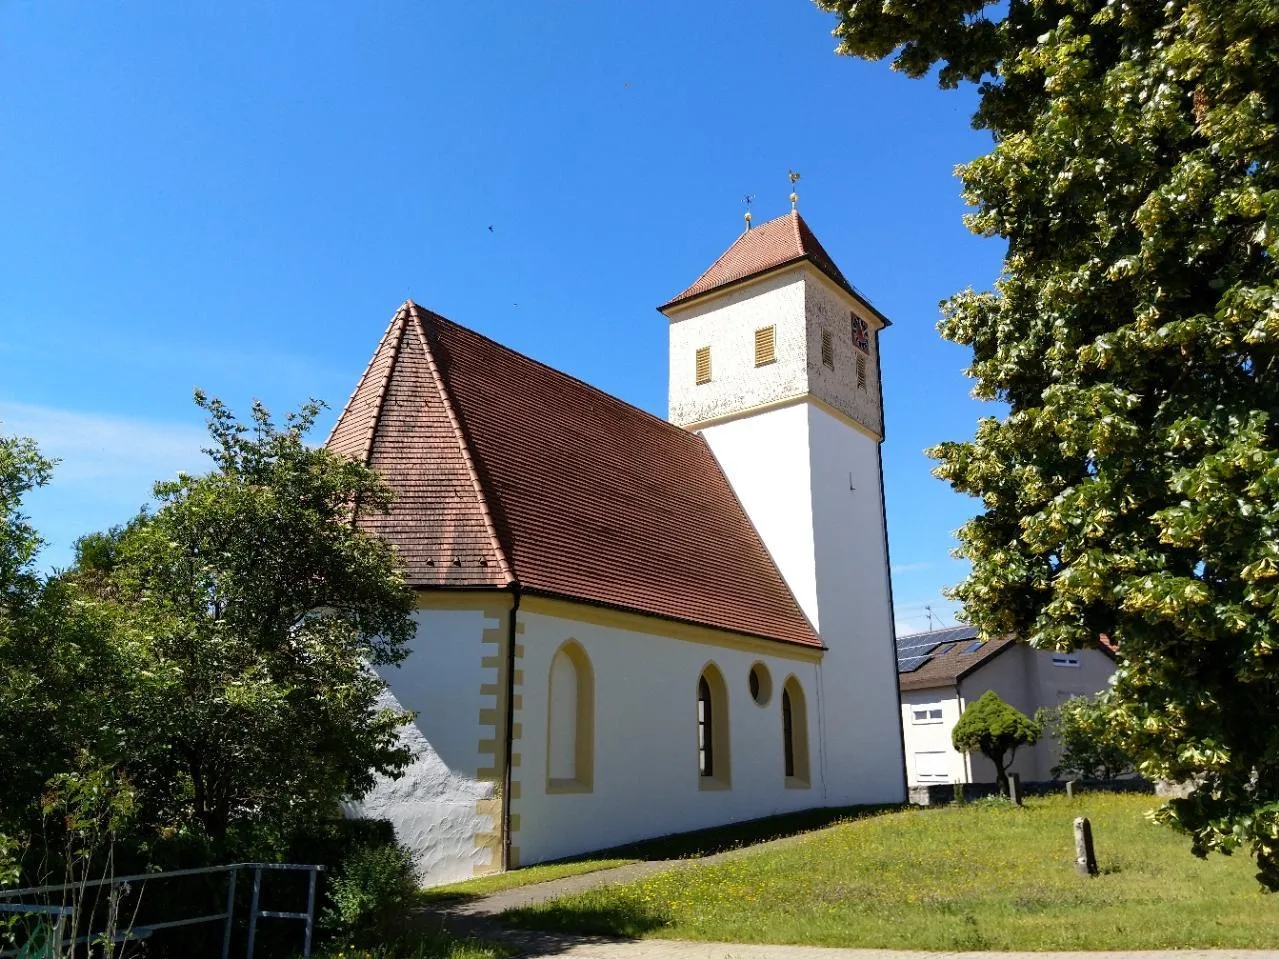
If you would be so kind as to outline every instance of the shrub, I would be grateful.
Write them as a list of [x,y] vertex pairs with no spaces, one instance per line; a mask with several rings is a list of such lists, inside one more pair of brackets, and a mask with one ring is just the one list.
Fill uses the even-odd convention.
[[967,707],[952,732],[952,743],[957,750],[964,752],[980,752],[994,764],[1001,795],[1009,795],[1007,771],[1019,746],[1035,744],[1042,733],[1039,724],[1002,700],[992,689]]
[[1133,770],[1133,761],[1124,745],[1120,743],[1110,718],[1104,693],[1093,699],[1082,697],[1071,698],[1055,708],[1041,709],[1035,716],[1061,747],[1060,761],[1052,770],[1053,778],[1061,778],[1063,774],[1087,779],[1110,780]]
[[417,871],[411,852],[397,843],[382,843],[359,848],[346,858],[339,873],[330,884],[328,905],[323,914],[324,925],[337,935],[348,937],[357,943],[383,937],[407,912],[418,889]]

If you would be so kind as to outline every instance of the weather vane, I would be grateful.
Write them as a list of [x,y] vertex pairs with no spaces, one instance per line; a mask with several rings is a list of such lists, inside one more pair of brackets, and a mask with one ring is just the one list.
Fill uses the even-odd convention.
[[746,194],[743,199],[746,207],[745,216],[746,227],[749,231],[751,227],[752,215],[750,209],[750,205],[756,196],[753,194]]
[[792,205],[792,211],[797,209],[798,196],[794,186],[800,178],[800,173],[792,169],[788,173],[789,180],[792,186],[792,191],[789,198]]

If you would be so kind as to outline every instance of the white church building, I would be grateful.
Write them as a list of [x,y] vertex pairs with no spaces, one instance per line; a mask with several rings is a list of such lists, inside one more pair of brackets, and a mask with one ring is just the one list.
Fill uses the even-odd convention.
[[417,633],[405,664],[384,674],[398,703],[418,714],[408,734],[418,756],[402,779],[382,783],[351,812],[388,817],[418,857],[424,883],[437,884],[658,836],[815,807],[904,801],[906,792],[882,483],[879,333],[889,323],[846,279],[796,211],[743,233],[693,285],[660,308],[670,322],[669,423],[409,302],[398,309],[327,443],[379,470],[397,494],[389,514],[362,521],[398,547],[417,597]]

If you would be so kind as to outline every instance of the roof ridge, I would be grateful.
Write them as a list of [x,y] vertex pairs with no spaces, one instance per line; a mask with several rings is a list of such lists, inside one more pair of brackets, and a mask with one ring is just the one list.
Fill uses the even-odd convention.
[[488,496],[477,470],[472,450],[452,401],[447,384],[444,379],[425,331],[418,304],[410,299],[404,304],[414,321],[419,341],[423,349],[432,378],[439,392],[450,424],[459,445],[466,468],[476,493],[485,527],[500,568],[507,578],[508,585],[517,584],[517,579],[496,531]]
[[[402,326],[391,353],[390,359],[377,392],[377,407],[373,415],[364,441],[361,462],[368,465],[374,439],[392,372],[402,344],[404,331]],[[332,441],[351,409],[352,404],[367,380],[378,357],[380,350],[376,348],[332,428],[323,445],[326,446]],[[412,301],[407,299],[396,311],[379,341],[379,347],[391,334],[397,323],[401,323]]]
[[577,383],[607,400],[642,415],[668,431],[687,437],[696,437],[687,430],[668,421],[597,386],[504,344],[474,329],[421,306],[410,299],[408,304],[436,319],[465,331],[489,343],[502,350],[540,367],[558,376]]

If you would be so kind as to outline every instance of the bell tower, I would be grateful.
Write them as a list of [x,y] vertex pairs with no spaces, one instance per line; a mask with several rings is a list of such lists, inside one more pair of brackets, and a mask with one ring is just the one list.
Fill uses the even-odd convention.
[[704,437],[799,603],[826,645],[817,706],[826,803],[900,802],[906,794],[882,480],[881,444],[884,434],[878,336],[890,323],[844,276],[795,209],[788,214],[745,231],[697,281],[659,309],[670,321],[669,420]]

